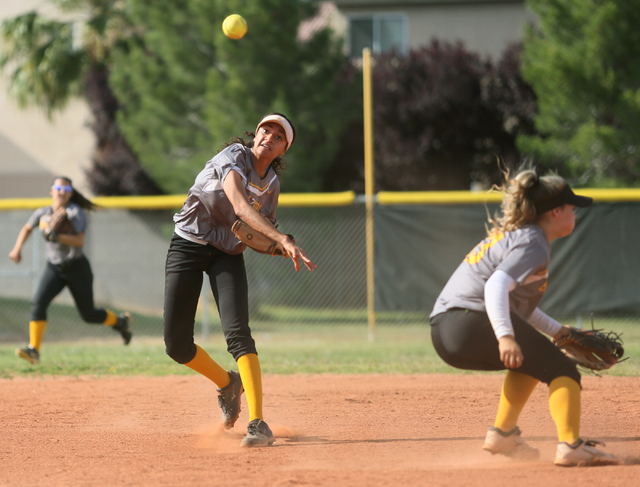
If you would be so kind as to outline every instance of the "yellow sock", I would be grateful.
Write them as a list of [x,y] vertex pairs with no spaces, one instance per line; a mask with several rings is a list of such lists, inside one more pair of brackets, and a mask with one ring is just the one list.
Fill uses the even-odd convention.
[[581,393],[580,386],[574,379],[564,376],[554,379],[549,386],[549,407],[551,415],[556,425],[558,436],[558,441],[573,444],[579,439],[581,402]]
[[38,321],[31,321],[29,325],[30,335],[30,346],[34,348],[39,351],[42,341],[47,325],[47,320],[40,320]]
[[250,353],[239,357],[237,361],[246,397],[249,410],[249,421],[256,419],[263,419],[262,404],[262,386],[260,362],[256,354]]
[[216,384],[218,388],[222,388],[229,384],[230,380],[228,372],[213,360],[206,351],[203,350],[200,346],[196,345],[197,350],[196,355],[191,361],[185,364],[188,367],[206,377]]
[[113,326],[117,324],[117,317],[113,312],[109,310],[105,310],[107,314],[107,316],[103,324],[107,326]]
[[507,374],[502,387],[501,395],[497,414],[494,426],[506,432],[512,430],[516,425],[520,414],[531,394],[539,381],[531,376],[510,370]]

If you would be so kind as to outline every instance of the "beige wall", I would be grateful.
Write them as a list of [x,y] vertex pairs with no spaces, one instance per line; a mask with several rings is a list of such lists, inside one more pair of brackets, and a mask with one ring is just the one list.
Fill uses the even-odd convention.
[[408,23],[408,42],[410,47],[414,48],[430,43],[433,37],[451,42],[462,40],[468,50],[491,56],[495,59],[501,55],[507,45],[522,38],[524,26],[530,22],[535,22],[536,16],[526,9],[523,3],[442,4],[432,4],[417,6],[410,6],[359,8],[340,8],[341,13],[346,16],[353,14],[368,14],[388,12],[403,13]]
[[495,57],[499,57],[509,43],[522,39],[524,25],[535,20],[534,14],[526,10],[523,5],[513,4],[492,4],[490,5],[467,5],[433,6],[428,9],[415,9],[409,10],[409,44],[413,46],[428,43],[434,37],[451,41],[463,40],[468,50]]
[[[85,123],[91,118],[86,104],[80,100],[72,100],[66,109],[49,120],[41,110],[33,106],[23,111],[7,93],[6,72],[0,81],[0,198],[25,197],[45,197],[49,192],[41,193],[50,183],[45,186],[44,181],[50,180],[53,175],[63,174],[72,178],[76,187],[90,196],[83,171],[90,166],[90,158],[94,143],[93,135]],[[45,15],[54,15],[50,3],[37,0],[1,0],[0,5],[0,21],[26,12],[36,7]]]

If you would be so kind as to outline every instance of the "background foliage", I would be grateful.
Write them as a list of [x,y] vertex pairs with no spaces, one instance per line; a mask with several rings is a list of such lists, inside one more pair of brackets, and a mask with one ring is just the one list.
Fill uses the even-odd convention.
[[499,156],[510,168],[520,164],[520,155],[515,145],[517,134],[535,134],[533,123],[536,107],[535,94],[520,76],[518,46],[512,46],[496,64],[466,50],[462,44],[443,43],[434,40],[431,45],[411,51],[405,58],[389,53],[378,58],[374,74],[376,177],[379,189],[396,191],[409,190],[468,190],[472,184],[487,188],[500,179],[496,161]]
[[[119,129],[115,119],[119,105],[110,88],[108,80],[112,52],[132,31],[121,2],[117,0],[51,0],[70,20],[61,21],[44,18],[33,11],[4,21],[1,27],[2,49],[0,53],[0,68],[10,72],[9,93],[23,106],[34,105],[43,108],[49,115],[64,108],[70,97],[81,96],[87,101],[92,115],[89,125],[95,135],[96,143],[86,180],[97,195],[158,194],[160,189],[139,163]],[[78,12],[82,17],[73,18]]]
[[[206,161],[231,137],[255,130],[256,121],[268,112],[282,111],[291,117],[298,130],[297,142],[288,154],[289,170],[282,174],[282,187],[285,192],[363,190],[362,78],[360,60],[345,57],[341,40],[327,27],[301,37],[299,23],[314,16],[318,1],[260,0],[51,0],[71,21],[46,19],[33,12],[3,22],[0,66],[9,76],[9,94],[23,105],[38,105],[49,113],[62,109],[70,96],[83,96],[90,106],[96,145],[87,177],[96,195],[184,193]],[[640,181],[639,141],[640,112],[640,0],[527,0],[526,5],[538,15],[539,28],[530,27],[524,40],[521,65],[520,46],[510,46],[499,60],[484,59],[463,45],[436,41],[405,54],[387,53],[374,58],[374,89],[376,190],[439,190],[489,186],[500,177],[495,162],[499,156],[511,168],[530,158],[543,170],[552,168],[578,186],[637,186]],[[238,42],[227,39],[221,32],[222,19],[237,11],[247,19],[250,32]]]
[[640,182],[640,61],[640,0],[527,0],[528,7],[539,15],[540,29],[530,28],[527,33],[523,58],[523,74],[538,96],[539,112],[536,118],[536,126],[542,134],[530,136],[523,135],[518,142],[520,148],[526,153],[548,163],[564,165],[567,175],[572,177],[576,184],[592,186],[637,186]]
[[[121,102],[120,125],[145,166],[166,192],[185,193],[204,165],[230,137],[254,131],[259,118],[274,111],[285,113],[297,128],[296,142],[287,154],[290,167],[283,177],[283,191],[319,191],[328,168],[326,162],[336,152],[339,133],[361,103],[353,103],[352,93],[357,92],[355,76],[342,52],[342,43],[327,28],[317,31],[304,41],[298,39],[298,26],[302,20],[314,14],[314,3],[289,0],[212,1],[208,0],[161,0],[152,3],[141,0],[130,0],[130,19],[140,29],[141,37],[130,39],[126,49],[119,52],[113,65],[111,82]],[[224,18],[233,12],[241,12],[250,29],[243,39],[234,41],[224,37],[220,27]]]

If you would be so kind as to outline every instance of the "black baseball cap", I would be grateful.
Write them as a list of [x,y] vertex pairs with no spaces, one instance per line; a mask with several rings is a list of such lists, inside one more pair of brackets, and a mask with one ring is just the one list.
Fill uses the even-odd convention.
[[575,194],[568,185],[565,185],[561,191],[556,195],[534,204],[537,214],[539,215],[543,213],[566,204],[570,204],[579,207],[588,207],[593,203],[593,199],[590,197],[580,196]]

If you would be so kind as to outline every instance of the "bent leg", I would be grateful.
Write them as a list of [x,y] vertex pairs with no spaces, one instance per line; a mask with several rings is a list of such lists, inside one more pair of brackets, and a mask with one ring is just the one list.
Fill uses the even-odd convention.
[[214,260],[208,271],[211,287],[219,312],[222,327],[227,344],[227,349],[237,362],[239,357],[248,353],[257,354],[249,325],[248,304],[248,287],[245,267],[242,254],[230,255],[218,250],[219,254]]
[[511,431],[517,424],[518,418],[531,394],[539,382],[539,380],[525,374],[510,370],[507,374],[503,383],[498,410],[494,426],[503,431]]
[[578,441],[580,437],[581,389],[579,384],[572,378],[563,376],[553,380],[549,386],[549,407],[551,415],[556,425],[559,442],[565,442],[571,445]]
[[29,325],[29,332],[30,340],[29,345],[37,351],[39,351],[47,325],[47,320],[41,320],[39,321],[31,321]]
[[243,255],[231,255],[220,253],[211,266],[208,272],[210,277],[211,286],[219,311],[228,351],[232,354],[238,365],[250,414],[250,420],[263,419],[262,404],[263,396],[260,364],[254,342],[249,325],[248,306],[248,287]]
[[32,302],[31,311],[31,320],[29,324],[29,346],[39,352],[41,345],[47,325],[47,311],[48,307],[52,301],[65,287],[65,282],[58,274],[52,264],[48,263],[40,280],[38,288]]
[[262,409],[263,397],[261,373],[261,369],[259,359],[256,354],[246,354],[239,357],[237,361],[245,392],[249,409],[249,421],[256,419],[264,419]]
[[112,327],[116,325],[118,321],[118,318],[116,314],[112,311],[108,309],[105,309],[106,315],[106,317],[103,323],[105,326],[109,326]]
[[55,297],[64,289],[66,282],[57,273],[54,266],[48,262],[40,280],[38,288],[32,301],[31,312],[31,321],[46,321],[47,317],[47,311],[48,307]]
[[101,308],[95,308],[94,302],[93,285],[93,274],[88,260],[83,256],[71,263],[65,272],[66,276],[67,284],[75,302],[77,308],[82,318],[86,323],[93,324],[103,324],[107,318],[107,312]]
[[435,316],[431,320],[431,333],[433,346],[440,357],[448,364],[454,367],[466,370],[504,370],[505,366],[500,359],[498,343],[489,319],[486,313],[456,308]]
[[192,361],[196,357],[197,350],[194,340],[194,332],[195,316],[202,285],[203,279],[201,270],[190,268],[188,258],[182,255],[181,251],[170,248],[167,258],[165,278],[164,313],[164,339],[167,353],[172,359],[181,364],[185,364]]
[[215,383],[217,387],[221,389],[227,386],[230,381],[229,373],[210,357],[210,356],[206,351],[196,344],[196,355],[192,360],[184,364],[188,367],[206,377],[210,380]]

